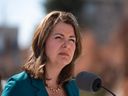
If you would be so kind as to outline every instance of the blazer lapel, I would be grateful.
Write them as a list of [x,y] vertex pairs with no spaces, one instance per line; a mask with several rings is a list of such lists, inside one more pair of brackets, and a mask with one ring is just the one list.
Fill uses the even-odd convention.
[[76,87],[72,81],[70,81],[65,85],[66,93],[67,91],[67,96],[79,96],[79,93],[76,92],[79,90],[76,90]]
[[44,84],[43,80],[36,79],[32,78],[31,82],[32,80],[32,86],[36,88],[37,90],[36,96],[48,96],[48,94],[45,88],[45,84]]
[[74,96],[72,90],[71,86],[70,86],[69,82],[65,85],[66,93],[67,91],[67,96]]

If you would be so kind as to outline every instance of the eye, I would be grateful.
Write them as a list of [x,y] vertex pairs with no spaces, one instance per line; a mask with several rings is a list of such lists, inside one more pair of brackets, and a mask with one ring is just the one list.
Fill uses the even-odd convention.
[[76,40],[74,39],[69,39],[71,42],[76,43]]
[[63,37],[59,36],[56,36],[55,39],[61,39]]

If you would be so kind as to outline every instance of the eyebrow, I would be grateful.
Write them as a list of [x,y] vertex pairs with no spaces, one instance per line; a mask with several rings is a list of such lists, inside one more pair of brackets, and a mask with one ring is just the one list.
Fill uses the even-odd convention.
[[[64,37],[64,35],[60,33],[55,33],[52,35],[59,35]],[[73,35],[70,35],[72,36],[68,36],[71,38],[77,38]]]

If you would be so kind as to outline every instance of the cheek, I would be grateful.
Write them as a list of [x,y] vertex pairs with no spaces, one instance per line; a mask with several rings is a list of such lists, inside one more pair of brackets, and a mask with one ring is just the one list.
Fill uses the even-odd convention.
[[74,47],[73,45],[70,51],[72,54],[73,55],[74,55],[76,48],[75,44]]
[[51,41],[46,43],[47,44],[45,48],[46,54],[48,56],[55,55],[58,48],[57,47],[56,43],[55,43]]

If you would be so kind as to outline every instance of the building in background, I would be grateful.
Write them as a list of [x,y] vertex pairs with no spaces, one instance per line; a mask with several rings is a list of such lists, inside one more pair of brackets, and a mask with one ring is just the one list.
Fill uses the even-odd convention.
[[16,27],[0,26],[0,74],[2,79],[6,79],[7,78],[15,73],[20,71],[20,66],[22,62],[22,58],[21,57],[22,51],[20,51],[18,45],[17,41],[18,35],[18,28]]

